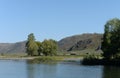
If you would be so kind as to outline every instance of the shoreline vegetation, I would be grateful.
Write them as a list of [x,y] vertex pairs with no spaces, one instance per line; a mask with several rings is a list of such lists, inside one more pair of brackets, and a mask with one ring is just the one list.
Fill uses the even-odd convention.
[[106,22],[106,23],[104,27],[104,31],[103,38],[101,44],[101,49],[103,52],[101,56],[102,58],[101,60],[98,56],[97,58],[96,55],[89,55],[85,57],[84,58],[82,62],[83,65],[107,65],[112,66],[110,65],[114,66],[112,65],[116,66],[120,66],[120,19],[117,18],[113,18],[115,19],[112,19]]
[[84,58],[81,56],[71,56],[73,55],[67,56],[16,56],[12,55],[9,55],[5,56],[0,56],[0,60],[37,60],[41,62],[45,62],[49,61],[47,62],[52,61],[72,61],[81,60]]
[[81,64],[83,65],[87,65],[91,66],[94,65],[98,65],[111,66],[120,66],[120,57],[113,58],[109,59],[104,58],[101,54],[101,56],[91,55],[85,55],[87,56],[83,57]]

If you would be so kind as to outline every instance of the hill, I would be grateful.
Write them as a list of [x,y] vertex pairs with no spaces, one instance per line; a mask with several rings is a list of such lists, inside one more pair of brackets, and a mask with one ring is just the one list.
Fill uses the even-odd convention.
[[23,41],[23,42],[9,43],[0,43],[0,53],[24,53],[25,51],[25,47],[26,41]]
[[[59,51],[66,51],[64,52],[69,51],[79,51],[87,49],[95,49],[93,50],[98,49],[99,49],[101,45],[102,34],[95,34],[97,33],[93,34],[87,33],[86,34],[78,35],[76,35],[64,38],[59,41],[58,42]],[[0,43],[0,53],[25,53],[25,47],[26,41],[21,41],[23,42],[9,43]]]
[[95,34],[85,33],[87,34],[77,35],[76,35],[64,38],[58,42],[59,50],[64,51],[77,51],[87,49],[100,49],[101,45],[101,41],[103,36],[102,34],[93,33]]

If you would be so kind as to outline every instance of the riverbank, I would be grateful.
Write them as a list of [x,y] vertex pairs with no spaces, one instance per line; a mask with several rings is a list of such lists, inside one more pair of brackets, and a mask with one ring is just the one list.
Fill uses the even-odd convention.
[[72,61],[84,59],[83,58],[82,56],[31,56],[33,57],[29,56],[0,56],[0,60],[32,60],[36,59],[41,60],[48,60],[49,59],[57,61]]
[[18,56],[12,57],[14,56],[0,56],[0,60],[31,60],[37,58],[35,57],[28,57]]

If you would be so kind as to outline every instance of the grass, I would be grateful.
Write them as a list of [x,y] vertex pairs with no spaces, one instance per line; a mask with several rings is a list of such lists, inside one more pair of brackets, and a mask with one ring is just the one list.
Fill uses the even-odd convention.
[[34,62],[52,62],[61,61],[65,61],[66,59],[66,61],[78,59],[82,59],[82,56],[78,55],[80,56],[76,55],[66,55],[62,56],[64,55],[60,56],[62,55],[54,56],[28,56],[25,54],[3,54],[5,55],[0,55],[0,59],[3,60],[20,60],[24,59]]
[[[2,60],[3,59],[7,59],[11,60],[18,59],[18,60],[23,59],[31,60],[35,60],[43,62],[54,61],[71,61],[83,59],[83,56],[84,58],[86,54],[95,54],[96,56],[100,56],[101,51],[100,53],[100,51],[96,51],[92,49],[89,49],[80,51],[64,52],[59,52],[57,56],[27,56],[27,54],[25,53],[20,54],[18,53],[10,54],[6,53],[5,55],[5,53],[0,55],[0,59]],[[71,55],[71,53],[76,53],[76,55]]]
[[63,61],[74,61],[74,60],[82,57],[79,56],[38,56],[33,59],[27,60],[28,63],[51,63],[49,64],[53,63],[52,64]]

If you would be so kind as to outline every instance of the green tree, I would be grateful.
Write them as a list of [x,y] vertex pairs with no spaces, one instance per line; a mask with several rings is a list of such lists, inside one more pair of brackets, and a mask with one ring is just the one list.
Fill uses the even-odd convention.
[[120,52],[120,20],[116,18],[113,19],[108,21],[105,25],[103,38],[102,47],[101,47],[104,53],[103,54],[104,58],[109,59],[116,57]]
[[50,56],[55,55],[56,55],[57,51],[57,42],[55,40],[49,39],[51,40],[45,40],[42,42],[43,48],[43,53],[45,56],[52,55]]
[[38,47],[35,41],[35,38],[33,33],[32,33],[28,35],[28,37],[26,45],[26,51],[28,55],[33,56],[38,55]]
[[41,42],[40,41],[36,41],[36,43],[38,46],[38,54],[39,56],[43,54],[43,47]]

